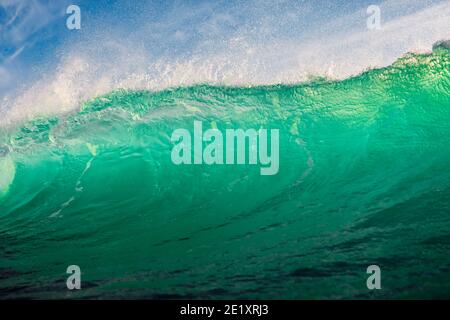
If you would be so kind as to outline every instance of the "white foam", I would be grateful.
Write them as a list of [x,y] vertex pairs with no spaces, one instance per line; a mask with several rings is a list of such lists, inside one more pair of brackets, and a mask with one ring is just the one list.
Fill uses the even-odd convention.
[[[67,112],[78,109],[83,101],[118,88],[160,90],[164,88],[204,83],[246,86],[253,85],[303,82],[311,76],[323,75],[331,78],[342,79],[359,73],[369,68],[388,66],[405,52],[423,52],[431,50],[433,43],[443,39],[450,39],[450,1],[434,4],[407,14],[392,17],[393,13],[419,2],[412,0],[408,1],[385,2],[381,5],[383,22],[381,31],[366,30],[366,10],[342,16],[320,26],[319,31],[310,30],[307,36],[298,37],[278,29],[274,31],[280,18],[275,16],[267,23],[260,15],[270,16],[270,12],[256,14],[251,23],[240,26],[231,32],[227,29],[222,33],[217,25],[232,22],[232,15],[216,15],[213,21],[199,27],[201,36],[189,54],[153,54],[151,49],[138,41],[148,32],[146,25],[126,39],[115,34],[102,31],[95,36],[90,35],[75,43],[61,48],[60,60],[56,68],[45,70],[37,81],[21,92],[3,101],[3,115],[0,124],[5,124],[38,116]],[[186,34],[174,27],[174,38],[181,39]],[[173,20],[182,19],[172,15]]]
[[6,157],[0,157],[0,199],[7,194],[11,185],[14,180],[16,171],[16,167],[14,163],[14,162],[9,155],[4,156]]

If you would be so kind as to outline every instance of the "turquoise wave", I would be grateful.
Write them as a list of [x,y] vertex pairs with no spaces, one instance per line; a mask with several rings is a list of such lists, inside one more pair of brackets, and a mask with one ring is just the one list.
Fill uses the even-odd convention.
[[[75,113],[43,118],[0,130],[0,298],[325,298],[417,298],[450,297],[450,169],[450,51],[438,46],[431,54],[409,54],[387,68],[369,71],[344,81],[316,79],[305,84],[240,87],[200,85],[167,89],[159,92],[118,90],[87,102]],[[192,129],[196,119],[213,128],[280,129],[280,167],[277,175],[262,176],[257,165],[174,165],[171,160],[171,133],[178,128]],[[82,271],[82,290],[70,293],[66,288],[66,270],[69,265],[79,265]],[[366,268],[374,263],[382,269],[382,290],[368,291]]]

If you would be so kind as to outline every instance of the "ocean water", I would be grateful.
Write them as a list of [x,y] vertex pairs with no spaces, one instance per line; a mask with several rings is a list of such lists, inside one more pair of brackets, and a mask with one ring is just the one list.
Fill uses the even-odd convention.
[[[301,84],[246,87],[211,86],[207,84],[172,88],[156,92],[120,90],[87,101],[75,112],[38,118],[0,128],[0,298],[246,298],[284,299],[450,298],[450,51],[439,46],[431,54],[408,54],[389,67],[368,71],[346,80],[335,81],[319,78]],[[171,160],[171,133],[178,128],[192,129],[194,120],[203,121],[204,127],[280,129],[280,167],[277,175],[262,176],[257,165],[174,165]],[[69,265],[79,265],[82,272],[82,290],[71,292],[66,289],[66,270]],[[375,264],[381,267],[382,290],[368,291],[366,267]]]

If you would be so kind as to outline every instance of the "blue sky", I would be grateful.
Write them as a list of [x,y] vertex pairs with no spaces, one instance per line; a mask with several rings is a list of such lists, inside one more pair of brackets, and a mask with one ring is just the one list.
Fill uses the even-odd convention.
[[[76,1],[60,0],[56,1],[46,0],[0,0],[0,33],[1,37],[0,50],[0,63],[4,63],[16,54],[20,53],[20,61],[37,61],[44,55],[51,55],[59,44],[77,34],[66,29],[65,24],[67,16],[65,12],[67,7],[71,4],[75,4],[81,7],[83,22],[82,33],[94,32],[103,26],[128,31],[134,26],[141,24],[142,20],[164,23],[169,27],[174,25],[195,39],[198,28],[202,21],[211,18],[215,13],[219,16],[223,12],[228,10],[238,14],[232,24],[227,20],[222,21],[225,27],[231,28],[248,22],[248,11],[239,11],[239,6],[249,9],[245,5],[246,1],[148,1],[136,0],[131,2],[122,0],[90,0]],[[281,1],[278,10],[293,11],[307,7],[312,14],[300,17],[308,24],[319,24],[325,20],[366,7],[377,1],[369,0],[337,0],[331,1],[315,0],[313,1],[296,1],[294,5],[298,5],[297,9],[291,7],[293,1]],[[181,21],[171,20],[169,15],[178,9],[186,11],[186,17]],[[148,35],[153,40],[158,35]],[[270,17],[272,13],[268,11],[266,16]],[[176,44],[170,49],[178,49]],[[162,34],[160,41],[165,42]],[[191,10],[193,15],[188,16]],[[186,43],[177,43],[181,46]],[[203,15],[197,13],[202,11]]]
[[[158,47],[177,53],[183,50],[189,50],[194,43],[198,34],[198,28],[203,20],[211,18],[214,13],[218,15],[227,9],[237,8],[246,1],[145,1],[95,0],[73,1],[61,0],[57,1],[45,0],[0,0],[0,65],[24,69],[28,69],[40,61],[48,59],[54,55],[57,48],[62,43],[80,35],[75,32],[67,30],[65,23],[67,16],[65,12],[68,5],[73,4],[80,6],[82,13],[82,30],[77,32],[84,34],[97,31],[101,27],[112,27],[116,30],[122,30],[126,33],[134,26],[139,25],[141,20],[156,22],[166,23],[168,29],[172,28],[174,33],[182,31],[189,38],[175,43],[166,37],[166,29],[158,38],[157,34],[148,35],[148,40],[160,42]],[[326,1],[316,0],[314,1],[296,1],[299,7],[313,6],[315,13],[305,18],[305,23],[313,24],[328,19],[333,15],[355,11],[374,2],[370,0],[356,0]],[[238,25],[246,23],[246,12],[235,10],[239,14],[233,22],[223,20],[224,27],[232,29]],[[167,16],[172,12],[177,11],[177,7],[186,10],[186,17],[180,21],[172,20]],[[285,6],[286,10],[292,5],[292,1],[286,1],[279,6]],[[189,10],[193,12],[192,16],[188,15]],[[203,12],[203,14],[193,14],[196,12]]]
[[[290,73],[322,72],[323,58],[333,60],[325,70],[346,76],[359,71],[370,63],[377,65],[390,63],[404,51],[412,48],[429,46],[428,40],[433,41],[446,36],[445,30],[449,25],[439,13],[448,14],[449,0],[397,0],[393,1],[363,0],[311,0],[193,1],[155,1],[83,0],[79,1],[23,0],[0,0],[0,96],[14,96],[28,89],[31,85],[44,77],[50,79],[71,56],[74,60],[78,54],[89,61],[89,66],[107,65],[117,58],[117,64],[108,65],[118,83],[123,84],[118,78],[123,79],[140,68],[152,69],[149,87],[156,87],[155,82],[167,81],[167,85],[188,82],[184,79],[170,82],[155,76],[156,69],[165,68],[164,63],[172,67],[163,72],[174,78],[181,63],[192,66],[190,76],[193,82],[219,79],[224,82],[233,82],[240,77],[249,82],[282,82],[285,78],[296,82],[299,78]],[[373,3],[382,7],[382,18],[386,26],[383,32],[369,34],[366,29],[367,7]],[[66,9],[71,4],[76,4],[81,8],[82,30],[67,30],[66,25]],[[105,78],[98,69],[89,79],[80,75],[80,81],[87,82]],[[206,68],[214,69],[216,79],[205,72]],[[202,69],[203,75],[195,74],[195,68]],[[345,58],[355,53],[353,60]],[[245,70],[246,74],[238,74],[238,70]],[[271,69],[280,71],[278,73],[266,71]],[[120,57],[115,50],[120,46]],[[323,53],[318,55],[312,50],[317,50]],[[225,64],[231,65],[226,71]]]

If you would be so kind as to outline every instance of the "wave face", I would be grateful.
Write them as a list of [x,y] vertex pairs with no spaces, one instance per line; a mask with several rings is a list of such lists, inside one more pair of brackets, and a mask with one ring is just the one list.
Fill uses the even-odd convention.
[[[0,130],[0,296],[4,298],[66,298],[70,297],[149,298],[415,298],[450,297],[450,262],[448,255],[450,244],[450,51],[438,47],[431,55],[407,55],[388,68],[368,71],[359,76],[342,81],[315,80],[306,84],[253,87],[226,87],[203,85],[174,88],[158,92],[118,90],[85,103],[77,113],[38,119]],[[192,129],[195,119],[224,130],[228,128],[255,128],[280,129],[280,169],[276,176],[261,176],[258,166],[238,165],[174,165],[171,161],[171,133],[178,128]],[[82,290],[70,293],[66,288],[66,270],[69,265],[79,265],[82,271]],[[382,271],[382,290],[370,291],[366,289],[366,267],[378,264]]]

